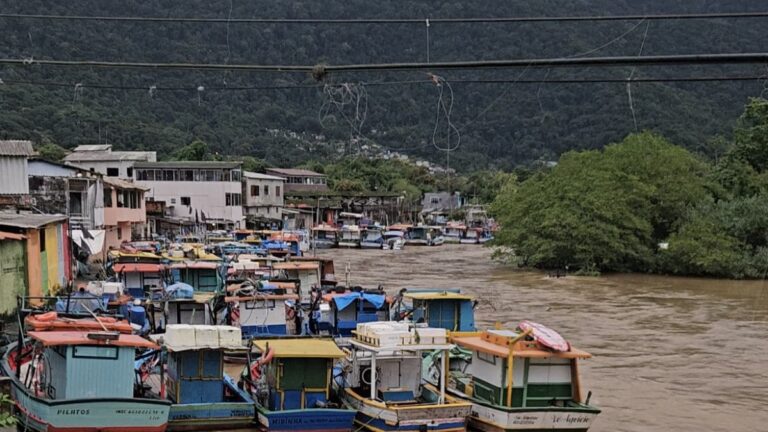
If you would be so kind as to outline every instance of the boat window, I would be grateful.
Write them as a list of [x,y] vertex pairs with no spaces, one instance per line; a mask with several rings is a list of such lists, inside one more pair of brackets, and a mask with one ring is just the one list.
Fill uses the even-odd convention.
[[73,358],[105,359],[114,360],[118,358],[118,348],[113,346],[112,347],[102,346],[73,346]]
[[496,364],[496,357],[493,355],[484,352],[478,351],[477,354],[478,359],[494,365]]

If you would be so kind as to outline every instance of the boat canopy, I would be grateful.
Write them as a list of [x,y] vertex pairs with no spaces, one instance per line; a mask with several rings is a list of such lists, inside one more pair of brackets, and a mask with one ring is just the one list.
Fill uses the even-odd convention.
[[165,270],[165,266],[161,264],[141,263],[114,263],[113,270],[117,273],[157,273],[161,272]]
[[116,339],[110,340],[92,339],[87,336],[90,334],[99,334],[104,332],[66,331],[33,331],[28,333],[31,338],[40,342],[45,346],[79,346],[83,345],[100,346],[114,346],[144,348],[157,349],[158,345],[137,335],[123,334],[118,334]]
[[[518,341],[510,348],[507,343],[512,339],[509,337],[491,334],[493,333],[486,331],[478,333],[455,337],[452,338],[452,342],[460,347],[469,349],[504,358],[508,357],[511,352],[514,357],[527,358],[538,358],[540,359],[552,357],[570,359],[582,359],[591,358],[591,354],[581,350],[573,348],[566,352],[558,352],[541,349],[534,343],[526,341]],[[517,337],[520,333],[512,333]]]
[[383,236],[388,237],[403,237],[404,235],[403,231],[391,230],[383,233]]
[[274,270],[315,270],[319,269],[320,263],[316,261],[295,261],[293,262],[286,262],[276,263],[272,266]]
[[279,358],[342,358],[346,355],[340,350],[333,340],[327,339],[303,338],[296,338],[294,339],[277,339],[255,340],[252,343],[262,352],[266,352],[269,348],[274,349],[274,357]]
[[375,294],[360,292],[352,292],[350,293],[334,296],[332,299],[338,310],[344,310],[357,300],[362,299],[374,305],[378,310],[386,303],[386,296],[382,294]]

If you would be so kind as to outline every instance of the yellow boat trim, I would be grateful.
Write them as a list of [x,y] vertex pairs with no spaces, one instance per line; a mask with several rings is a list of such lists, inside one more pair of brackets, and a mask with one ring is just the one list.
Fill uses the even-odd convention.
[[274,348],[274,358],[342,358],[346,355],[340,350],[333,340],[329,339],[303,338],[287,339],[255,340],[252,343],[262,352],[266,352],[267,347]]
[[452,292],[442,291],[444,292],[420,292],[410,293],[406,292],[403,297],[412,299],[421,300],[473,300],[474,298],[468,295]]

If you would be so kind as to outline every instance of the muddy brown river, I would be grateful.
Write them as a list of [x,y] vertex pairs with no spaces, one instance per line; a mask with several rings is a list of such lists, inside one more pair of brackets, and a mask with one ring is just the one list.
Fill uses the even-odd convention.
[[582,363],[584,389],[593,391],[592,402],[604,410],[590,430],[596,432],[658,432],[679,431],[768,432],[768,283],[761,281],[729,281],[637,275],[615,275],[597,278],[568,277],[555,279],[540,273],[520,271],[492,261],[488,248],[465,245],[446,245],[441,247],[408,247],[401,251],[357,250],[331,250],[319,252],[319,256],[334,257],[337,279],[344,284],[347,263],[351,271],[349,279],[352,284],[370,287],[382,284],[392,293],[403,287],[452,287],[477,296],[480,301],[476,313],[477,326],[488,327],[499,321],[512,328],[522,319],[530,319],[555,328],[574,345],[592,353],[595,357]]

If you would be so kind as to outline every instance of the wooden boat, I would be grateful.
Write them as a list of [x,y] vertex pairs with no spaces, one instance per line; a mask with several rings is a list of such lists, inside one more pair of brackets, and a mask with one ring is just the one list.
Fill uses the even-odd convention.
[[[584,401],[579,377],[578,360],[589,358],[590,354],[574,348],[567,351],[555,351],[544,348],[529,336],[530,332],[503,330],[489,330],[480,332],[455,334],[450,340],[467,354],[451,357],[447,391],[454,396],[472,403],[472,412],[469,421],[470,427],[484,432],[521,431],[555,431],[586,432],[601,410],[589,405],[589,396]],[[429,381],[437,382],[441,368],[433,368],[426,374]],[[424,360],[427,366],[437,363],[429,356]]]
[[325,249],[338,247],[338,228],[328,225],[322,224],[312,228],[312,243],[316,249]]
[[334,292],[323,294],[321,301],[312,311],[309,327],[312,334],[320,334],[338,337],[350,337],[359,323],[386,321],[389,315],[389,308],[391,301],[383,291],[348,291],[340,293]]
[[[160,257],[154,262],[128,262],[122,261],[114,263],[112,268],[120,282],[122,282],[125,288],[125,292],[134,298],[142,299],[148,297],[153,289],[157,289],[163,285],[163,280],[167,273],[167,265],[160,263]],[[123,260],[126,259],[124,255],[119,259]]]
[[[466,419],[470,412],[470,404],[446,394],[444,384],[438,386],[422,383],[422,352],[440,351],[447,363],[448,352],[453,346],[447,342],[447,330],[413,326],[409,323],[377,322],[359,324],[352,340],[349,353],[340,367],[334,385],[338,396],[346,406],[357,411],[355,423],[360,430],[366,429],[376,431],[466,431]],[[443,375],[439,383],[445,383]]]
[[359,227],[355,225],[345,225],[341,228],[339,237],[338,246],[340,248],[359,248],[361,243],[361,231]]
[[255,339],[251,345],[262,355],[259,359],[249,363],[242,376],[243,387],[249,390],[256,402],[257,418],[262,430],[271,431],[292,431],[343,432],[352,431],[356,412],[331,401],[329,397],[332,378],[333,362],[345,355],[331,339],[301,338]]
[[227,326],[169,325],[164,335],[156,335],[156,339],[161,340],[167,353],[165,364],[153,371],[152,363],[159,362],[160,353],[137,362],[137,375],[142,381],[144,389],[154,398],[172,401],[169,414],[168,431],[203,431],[245,428],[251,426],[255,418],[254,402],[250,395],[238,387],[233,379],[224,373],[224,351],[245,351],[239,329]]
[[171,402],[167,401],[137,397],[134,391],[135,374],[133,365],[137,349],[159,349],[155,343],[134,335],[100,331],[57,331],[31,331],[23,342],[9,344],[0,362],[0,371],[11,379],[11,396],[16,403],[17,415],[22,430],[50,432],[136,432],[141,431],[160,432],[166,430]]
[[464,224],[449,223],[444,229],[444,235],[445,243],[460,243],[463,236],[464,238],[467,228]]
[[385,241],[381,229],[377,228],[365,228],[362,233],[360,247],[364,249],[382,249]]
[[465,230],[465,235],[461,238],[460,242],[463,244],[480,244],[480,240],[482,236],[483,232],[483,228],[469,228]]
[[406,235],[406,244],[409,245],[434,246],[439,246],[443,244],[445,240],[440,227],[428,226],[417,226],[409,228],[409,229]]
[[315,260],[293,260],[274,264],[272,269],[279,274],[277,277],[270,278],[270,282],[283,281],[294,281],[298,282],[298,293],[301,305],[308,305],[311,301],[312,288],[318,288],[322,286],[323,275],[322,270],[323,266],[321,261]]

